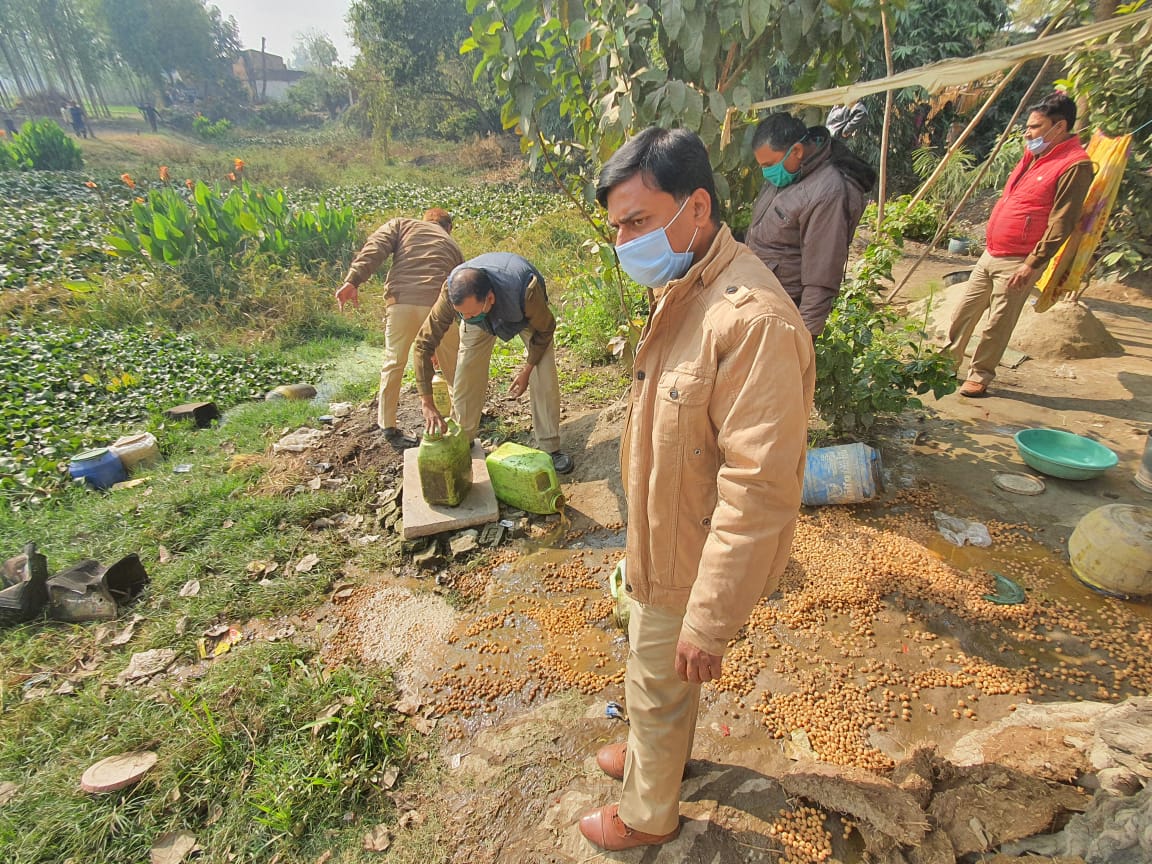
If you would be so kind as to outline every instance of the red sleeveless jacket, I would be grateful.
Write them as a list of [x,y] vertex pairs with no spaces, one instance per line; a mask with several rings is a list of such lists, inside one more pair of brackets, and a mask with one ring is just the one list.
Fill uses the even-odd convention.
[[1027,151],[1012,173],[1001,196],[990,215],[987,227],[986,243],[988,252],[995,257],[1024,256],[1030,255],[1047,230],[1049,215],[1054,204],[1057,181],[1063,173],[1077,163],[1089,161],[1088,155],[1076,137],[1071,137],[1037,157]]

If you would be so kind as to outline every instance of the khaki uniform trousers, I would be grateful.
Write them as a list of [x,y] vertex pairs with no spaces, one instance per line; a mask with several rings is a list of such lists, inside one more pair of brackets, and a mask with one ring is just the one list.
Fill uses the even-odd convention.
[[699,705],[700,685],[681,681],[675,669],[676,647],[680,634],[684,614],[632,602],[629,623],[629,652],[625,681],[625,698],[630,723],[619,815],[630,828],[652,834],[665,834],[674,830],[679,822],[680,788],[685,765],[691,754]]
[[[459,328],[459,352],[453,382],[453,414],[469,440],[476,437],[486,399],[492,354],[496,336],[481,327],[460,323]],[[554,343],[548,348],[530,375],[529,388],[534,435],[538,449],[551,453],[560,449],[560,397]],[[527,346],[532,336],[532,331],[526,328],[520,335]]]
[[985,311],[989,309],[989,321],[974,351],[966,378],[987,385],[995,378],[995,371],[1007,348],[1019,317],[1030,295],[1032,286],[1039,277],[1039,271],[1035,273],[1032,284],[1016,291],[1009,291],[1007,287],[1011,275],[1025,260],[1024,256],[995,257],[984,251],[968,280],[963,298],[950,323],[946,350],[951,354],[959,368],[975,328]]
[[[393,304],[387,307],[385,322],[385,356],[381,371],[378,404],[378,426],[383,429],[396,427],[397,409],[404,372],[408,363],[413,343],[432,307],[412,304]],[[459,344],[457,329],[453,326],[446,335],[435,353],[443,376],[450,386],[454,380]]]

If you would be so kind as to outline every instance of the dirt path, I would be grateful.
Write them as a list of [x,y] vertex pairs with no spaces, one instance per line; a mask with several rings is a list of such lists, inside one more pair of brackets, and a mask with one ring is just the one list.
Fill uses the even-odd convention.
[[[1145,336],[1152,300],[1124,286],[1102,286],[1086,303],[1122,346],[1123,355],[1082,360],[1031,359],[997,377],[993,396],[982,400],[943,398],[879,433],[889,490],[880,503],[805,511],[781,594],[760,606],[727,656],[725,678],[705,689],[693,759],[682,791],[684,831],[674,844],[605,859],[642,862],[778,861],[786,850],[778,837],[801,782],[793,776],[814,758],[849,772],[888,772],[924,745],[944,756],[971,732],[988,729],[1030,703],[1115,702],[1152,692],[1152,663],[1142,648],[1152,640],[1150,607],[1110,600],[1083,588],[1067,567],[1063,543],[1081,516],[1102,504],[1152,502],[1132,481],[1152,422],[1152,341]],[[444,769],[412,804],[427,818],[420,826],[396,834],[396,860],[416,860],[433,846],[454,862],[561,862],[599,860],[574,827],[582,811],[616,799],[617,785],[599,773],[592,758],[600,745],[626,738],[625,722],[605,716],[608,700],[624,701],[621,683],[626,645],[614,622],[605,582],[623,550],[623,501],[616,461],[622,412],[615,406],[602,410],[570,408],[564,424],[565,445],[576,457],[577,471],[565,480],[567,521],[541,522],[535,540],[519,541],[475,562],[424,573],[406,565],[395,574],[359,574],[360,587],[327,613],[342,623],[340,649],[369,663],[402,658],[397,672],[406,711],[440,742]],[[1014,800],[1042,821],[1014,817],[1000,823],[980,810],[960,810],[983,827],[979,840],[940,828],[904,847],[910,857],[897,858],[897,841],[849,807],[824,804],[822,836],[836,861],[859,861],[866,846],[878,860],[952,862],[960,855],[1043,830],[1059,813],[1087,807],[1087,798],[1070,784],[1087,765],[1048,732],[1018,736],[1019,746],[995,759],[1011,788],[997,805]],[[1027,498],[998,490],[991,477],[1002,471],[1033,473],[1019,460],[1011,435],[1027,425],[1061,428],[1098,438],[1119,453],[1121,463],[1098,481],[1046,479],[1045,493]],[[995,542],[988,550],[952,546],[938,534],[931,515],[935,509],[988,524]],[[932,808],[947,798],[933,783],[960,770],[943,761],[929,775],[924,800],[900,801],[935,825],[953,824]],[[1008,575],[1028,591],[1025,604],[1005,607],[983,599],[994,587],[992,572]],[[367,427],[345,437],[344,458],[363,459]],[[404,650],[380,656],[381,632],[402,633]],[[442,599],[448,587],[468,601],[459,610]],[[793,849],[791,861],[821,860]],[[1061,802],[1051,813],[1035,801]]]

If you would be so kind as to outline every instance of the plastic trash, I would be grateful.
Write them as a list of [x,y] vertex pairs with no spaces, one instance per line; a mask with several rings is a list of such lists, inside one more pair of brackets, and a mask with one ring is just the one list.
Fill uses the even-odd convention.
[[883,488],[880,454],[873,448],[861,443],[821,448],[812,448],[807,451],[805,472],[802,490],[802,503],[807,506],[860,503],[874,498]]
[[137,554],[133,553],[106,567],[92,559],[83,560],[61,571],[47,581],[48,593],[48,616],[56,621],[81,622],[99,620],[113,620],[117,617],[119,604],[127,603],[140,593],[150,580]]
[[941,511],[934,511],[933,515],[938,529],[942,536],[954,545],[961,546],[967,544],[978,547],[989,547],[992,543],[991,537],[986,526],[981,523],[951,516]]
[[995,583],[995,592],[988,594],[982,595],[982,599],[1000,605],[1019,605],[1025,601],[1025,593],[1023,588],[1016,582],[998,573],[993,572]]
[[23,554],[7,559],[0,573],[0,625],[21,623],[32,620],[42,611],[48,600],[48,590],[46,585],[48,574],[46,557],[37,552],[36,543],[28,543]]
[[605,711],[605,715],[608,719],[619,720],[629,723],[626,714],[622,705],[615,701],[609,701],[606,706]]

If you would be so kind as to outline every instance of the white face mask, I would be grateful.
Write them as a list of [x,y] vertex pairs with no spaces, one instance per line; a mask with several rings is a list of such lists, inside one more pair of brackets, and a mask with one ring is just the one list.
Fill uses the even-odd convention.
[[625,272],[639,284],[648,287],[659,287],[684,275],[692,264],[693,256],[691,249],[698,232],[697,228],[685,252],[676,252],[672,249],[666,230],[683,212],[690,199],[686,199],[674,217],[662,228],[636,238],[616,247],[616,253]]
[[1049,146],[1042,136],[1036,138],[1030,139],[1025,142],[1026,147],[1030,153],[1038,156]]

